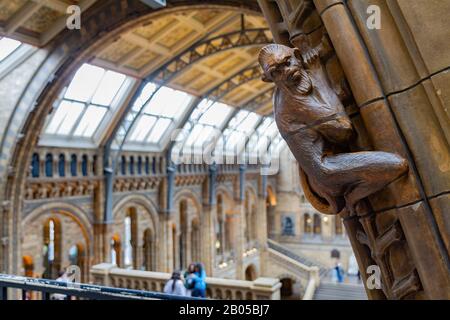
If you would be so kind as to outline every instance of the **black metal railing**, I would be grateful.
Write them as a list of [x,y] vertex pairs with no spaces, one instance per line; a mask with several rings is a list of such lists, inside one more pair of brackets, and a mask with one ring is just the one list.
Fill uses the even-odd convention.
[[28,293],[35,292],[39,293],[40,299],[45,300],[51,300],[54,295],[63,295],[67,300],[77,298],[91,300],[200,300],[202,299],[147,291],[101,286],[88,284],[65,282],[43,279],[30,278],[19,276],[0,274],[0,300],[8,300],[8,294],[11,294],[11,298],[16,297],[12,290],[17,290],[24,301],[29,299]]

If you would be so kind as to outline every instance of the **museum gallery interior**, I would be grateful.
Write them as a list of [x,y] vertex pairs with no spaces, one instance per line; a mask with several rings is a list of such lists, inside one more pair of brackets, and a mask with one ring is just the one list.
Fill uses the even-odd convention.
[[135,299],[209,298],[223,300],[450,300],[450,0],[7,0],[0,0],[0,300]]

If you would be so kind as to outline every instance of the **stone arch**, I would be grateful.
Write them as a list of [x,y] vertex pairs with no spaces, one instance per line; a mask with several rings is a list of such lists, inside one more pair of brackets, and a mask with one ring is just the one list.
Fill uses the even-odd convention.
[[[16,104],[7,127],[4,133],[3,137],[17,137],[21,131],[22,135],[22,143],[7,145],[3,139],[0,146],[1,153],[7,155],[6,162],[10,163],[17,173],[12,179],[7,179],[2,200],[8,200],[11,204],[6,210],[10,211],[10,216],[20,216],[28,169],[29,161],[39,138],[36,132],[41,132],[46,120],[46,116],[51,110],[53,102],[61,91],[68,83],[80,66],[107,44],[113,42],[117,36],[152,19],[168,14],[183,10],[207,9],[211,8],[235,10],[259,14],[260,10],[256,2],[252,2],[240,0],[229,0],[225,5],[219,0],[175,2],[167,9],[154,10],[137,1],[123,1],[105,0],[94,5],[86,16],[79,32],[68,30],[63,31],[47,46],[48,50],[39,52],[40,63],[22,92],[27,93],[22,95]],[[10,263],[4,258],[5,269],[13,273],[17,272],[20,264],[20,257],[13,246],[14,241],[9,241],[10,245],[6,250],[12,253],[13,259]],[[9,256],[8,252],[2,253],[3,257]]]
[[201,217],[200,217],[202,210],[200,203],[199,196],[190,190],[181,190],[175,195],[174,200],[176,210],[174,220],[177,232],[174,245],[176,246],[176,259],[178,268],[182,269],[187,267],[189,263],[193,262],[195,257],[195,259],[200,260],[194,262],[200,262],[201,258],[201,225]]
[[[114,205],[113,212],[114,223],[110,229],[109,236],[111,240],[111,245],[115,243],[114,236],[120,236],[120,251],[115,253],[121,257],[115,258],[120,262],[120,266],[127,262],[124,255],[126,254],[127,250],[131,250],[131,263],[132,267],[137,269],[142,268],[146,269],[150,266],[155,269],[159,261],[156,251],[159,241],[160,232],[159,231],[159,218],[157,209],[152,200],[142,195],[130,195],[121,199]],[[129,219],[130,225],[130,239],[125,239],[126,227],[126,223]],[[116,251],[119,246],[116,247],[111,249]],[[147,238],[150,233],[151,238]]]
[[[31,212],[21,221],[24,231],[21,238],[19,251],[25,256],[31,256],[34,261],[34,270],[38,275],[44,272],[43,266],[41,246],[44,242],[45,232],[44,227],[49,220],[55,221],[55,237],[58,232],[59,239],[55,239],[55,244],[59,245],[58,254],[57,268],[65,268],[70,264],[69,253],[69,249],[74,245],[83,245],[83,252],[82,279],[89,279],[89,268],[93,258],[92,254],[93,238],[93,229],[91,223],[83,210],[74,205],[67,203],[49,203],[36,208]],[[54,269],[56,273],[52,275],[54,277],[59,270]],[[80,233],[82,237],[79,237]]]

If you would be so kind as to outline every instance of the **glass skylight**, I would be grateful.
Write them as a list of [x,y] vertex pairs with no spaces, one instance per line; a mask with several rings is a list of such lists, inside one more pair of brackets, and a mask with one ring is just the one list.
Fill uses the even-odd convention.
[[253,132],[260,121],[262,117],[255,113],[244,110],[240,110],[230,122],[227,128],[224,132],[217,146],[217,152],[223,152],[227,154],[233,154],[237,155],[242,151],[250,137]]
[[205,144],[218,137],[221,133],[222,128],[232,112],[233,108],[225,104],[216,102],[216,103],[206,99],[198,106],[198,110],[191,115],[189,122],[189,126],[193,126],[193,127],[186,141],[185,146],[189,148],[191,147],[200,148]]
[[136,101],[132,108],[132,112],[136,115],[143,106],[142,113],[132,129],[129,137],[129,141],[133,142],[154,144],[158,144],[168,131],[169,128],[177,122],[186,111],[192,101],[193,97],[187,93],[167,87],[161,87],[155,94],[149,102],[148,100],[156,89],[156,85],[152,83],[148,83],[144,88],[141,94]]
[[264,119],[264,120],[257,128],[251,137],[249,142],[247,146],[247,151],[250,156],[256,156],[262,152],[266,152],[272,145],[277,143],[277,137],[279,133],[276,123],[273,118],[269,117]]
[[59,135],[81,137],[88,138],[93,136],[107,113],[115,103],[116,99],[120,98],[123,94],[126,77],[125,75],[88,64],[84,64],[78,70],[66,90],[62,99],[50,120],[44,132],[49,135]]
[[0,62],[1,62],[11,55],[13,53],[20,47],[22,43],[18,41],[9,38],[1,37],[0,38]]

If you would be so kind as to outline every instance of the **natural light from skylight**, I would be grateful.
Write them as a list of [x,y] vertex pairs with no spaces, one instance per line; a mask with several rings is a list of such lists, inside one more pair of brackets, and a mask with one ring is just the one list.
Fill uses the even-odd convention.
[[64,94],[64,96],[52,116],[45,130],[45,134],[50,135],[59,135],[89,138],[95,134],[105,116],[117,103],[117,99],[123,96],[126,77],[125,75],[88,64],[84,64],[76,73]]
[[3,37],[2,39],[0,36],[0,62],[1,62],[11,55],[15,51],[20,47],[22,43],[18,41],[8,38]]

